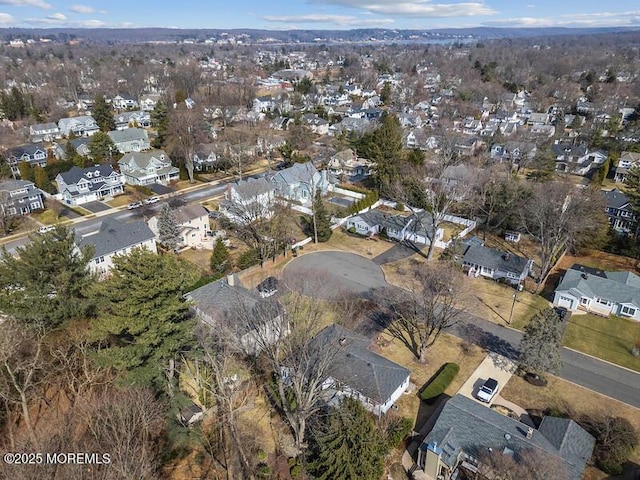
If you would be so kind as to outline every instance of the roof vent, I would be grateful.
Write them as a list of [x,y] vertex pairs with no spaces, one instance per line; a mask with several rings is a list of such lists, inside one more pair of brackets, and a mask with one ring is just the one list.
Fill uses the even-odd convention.
[[503,256],[502,256],[505,261],[508,261],[510,258],[510,254],[508,253],[504,253]]
[[511,438],[511,435],[509,433],[506,433],[505,432],[504,437],[508,442]]
[[346,344],[346,337],[343,337],[339,339],[339,343],[341,346],[345,346]]
[[530,427],[529,427],[526,434],[526,438],[528,439],[532,439],[534,431],[534,429]]
[[583,273],[582,272],[581,277],[586,280],[587,278],[588,280],[588,275],[587,273]]

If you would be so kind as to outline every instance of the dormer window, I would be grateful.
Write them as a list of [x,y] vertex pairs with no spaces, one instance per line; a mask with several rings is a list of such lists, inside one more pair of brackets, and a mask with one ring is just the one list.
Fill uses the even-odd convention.
[[100,175],[100,171],[98,170],[97,170],[94,172],[94,176],[97,177],[101,176]]
[[93,172],[87,172],[86,175],[87,178],[92,178],[93,176]]

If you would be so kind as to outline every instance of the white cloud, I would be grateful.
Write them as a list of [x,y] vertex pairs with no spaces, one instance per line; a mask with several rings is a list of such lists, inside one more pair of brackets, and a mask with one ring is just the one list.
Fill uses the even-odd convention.
[[48,19],[58,21],[63,21],[67,19],[67,18],[64,14],[60,13],[55,13],[51,15],[46,17]]
[[15,25],[16,21],[10,14],[4,13],[0,13],[0,25],[5,26]]
[[95,13],[96,11],[93,7],[85,5],[77,4],[70,7],[69,6],[69,10],[74,12],[84,14],[88,14]]
[[309,14],[307,15],[283,16],[274,16],[270,15],[261,17],[267,21],[277,23],[303,24],[306,23],[316,23],[331,24],[343,27],[366,26],[376,26],[387,25],[395,22],[391,19],[362,19],[354,16],[344,15],[320,14]]
[[40,8],[45,9],[49,9],[53,7],[42,0],[0,0],[0,5],[17,6],[28,6]]
[[627,12],[609,12],[587,13],[580,13],[561,15],[554,17],[522,17],[503,19],[483,22],[483,25],[499,27],[565,27],[569,28],[574,27],[614,27],[635,26],[640,24],[640,11],[631,11]]
[[475,2],[453,3],[434,3],[430,0],[416,0],[412,1],[400,0],[308,0],[312,3],[318,3],[320,2],[360,9],[367,12],[393,16],[406,16],[428,18],[439,18],[473,16],[481,16],[494,15],[498,12],[481,1]]

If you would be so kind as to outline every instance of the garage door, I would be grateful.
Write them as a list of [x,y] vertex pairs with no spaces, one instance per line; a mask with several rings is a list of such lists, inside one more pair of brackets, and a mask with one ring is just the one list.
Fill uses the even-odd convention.
[[557,306],[566,308],[569,310],[573,310],[573,299],[567,297],[561,296],[559,296]]

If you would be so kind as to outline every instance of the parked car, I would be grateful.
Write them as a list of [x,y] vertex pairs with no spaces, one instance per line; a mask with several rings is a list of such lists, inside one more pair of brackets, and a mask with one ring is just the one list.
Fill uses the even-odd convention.
[[262,281],[256,288],[259,294],[263,298],[271,297],[276,294],[278,290],[278,281],[275,277],[271,276]]
[[38,231],[39,234],[44,234],[48,232],[53,231],[55,228],[55,226],[51,225],[47,226],[44,226],[39,228]]
[[555,307],[554,309],[559,318],[560,321],[564,321],[566,319],[568,312],[567,308],[563,307]]
[[132,210],[143,206],[143,204],[141,201],[138,201],[128,204],[127,209]]
[[155,196],[147,198],[143,201],[145,205],[148,205],[156,203],[160,200],[159,197]]
[[492,378],[488,378],[480,388],[478,392],[477,397],[481,402],[489,403],[493,397],[494,397],[498,390],[498,381]]

